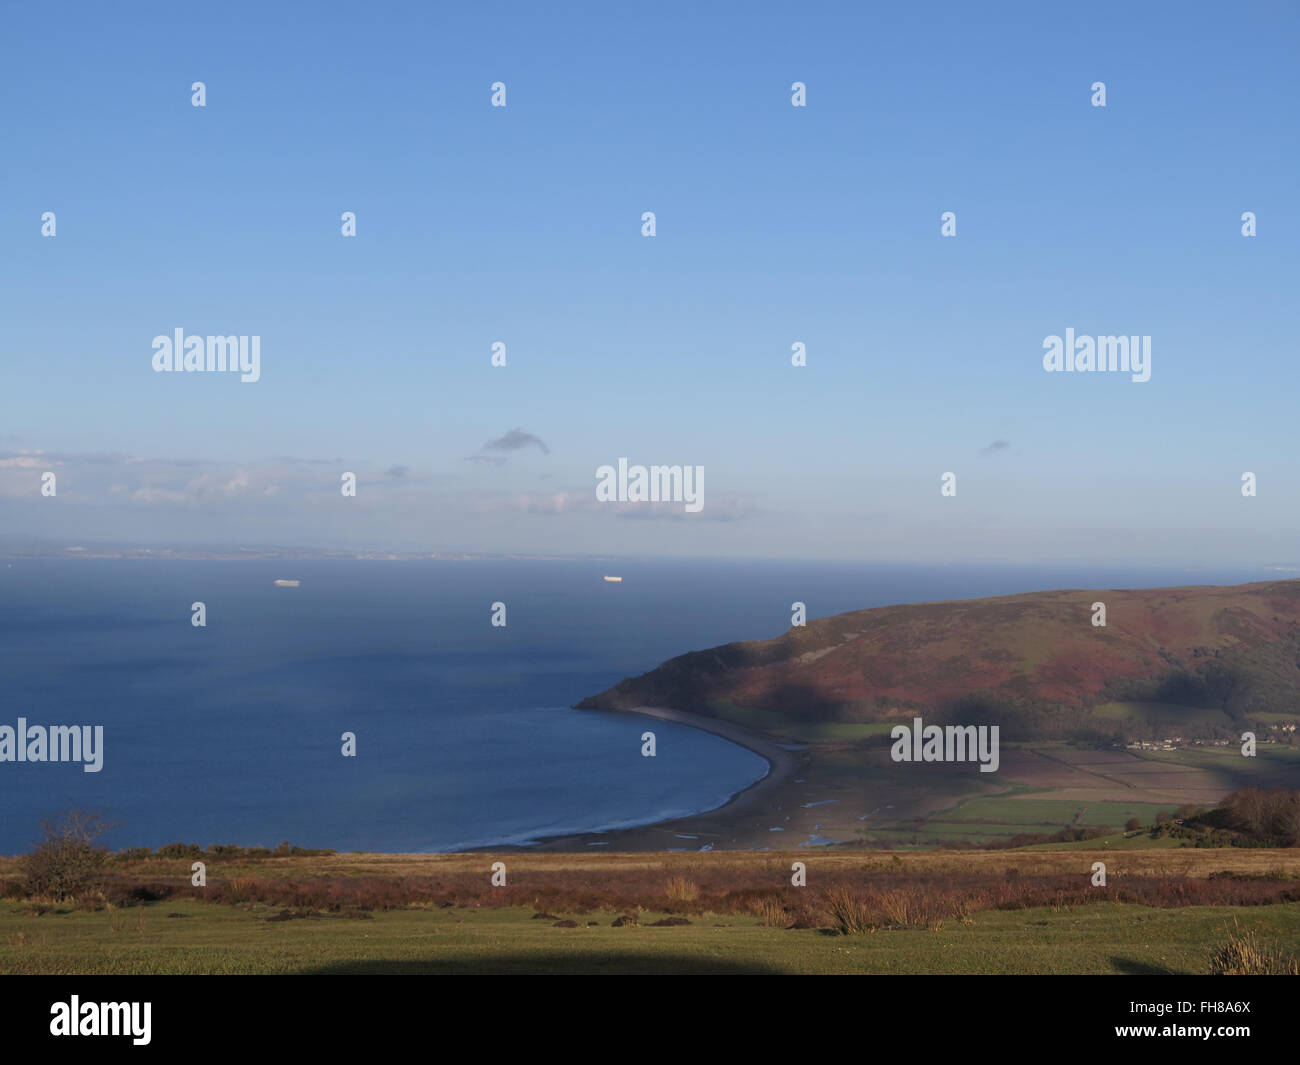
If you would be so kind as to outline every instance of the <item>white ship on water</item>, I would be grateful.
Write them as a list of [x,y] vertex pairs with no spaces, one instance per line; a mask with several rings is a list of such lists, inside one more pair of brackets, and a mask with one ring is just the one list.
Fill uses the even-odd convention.
[[276,579],[273,584],[278,587],[299,587],[301,582],[298,580],[280,579]]
[[621,582],[623,578],[620,576],[604,576],[603,579],[606,582],[610,582],[614,583]]

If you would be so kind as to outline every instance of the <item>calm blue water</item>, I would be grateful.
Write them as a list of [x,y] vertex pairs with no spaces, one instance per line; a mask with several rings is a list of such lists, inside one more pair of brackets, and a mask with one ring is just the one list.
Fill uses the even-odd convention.
[[[644,718],[573,711],[571,703],[683,652],[734,640],[769,638],[788,629],[791,601],[803,600],[814,617],[870,606],[1066,587],[1132,587],[1271,579],[1287,575],[1256,569],[1202,571],[710,562],[245,562],[0,559],[0,724],[103,724],[104,769],[87,775],[78,764],[0,763],[0,853],[22,852],[38,837],[40,819],[74,806],[100,810],[122,825],[104,840],[113,848],[175,841],[399,851],[439,851],[644,823],[713,808],[763,775],[767,764],[748,751],[692,729]],[[658,758],[640,757],[640,734],[648,727],[658,735]],[[490,604],[507,603],[508,627],[490,627]],[[343,731],[357,733],[358,757],[339,756]],[[193,601],[207,604],[207,628],[189,624]],[[275,578],[301,579],[297,589],[274,588]],[[616,586],[600,579],[611,571],[626,578]]]

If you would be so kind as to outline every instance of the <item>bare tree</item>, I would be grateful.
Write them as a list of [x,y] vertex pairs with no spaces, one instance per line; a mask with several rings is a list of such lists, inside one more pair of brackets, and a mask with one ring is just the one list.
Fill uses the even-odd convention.
[[78,896],[93,888],[108,851],[96,844],[100,836],[117,826],[104,821],[101,814],[73,809],[54,819],[42,822],[43,838],[32,851],[21,859],[23,889],[28,896],[64,900]]

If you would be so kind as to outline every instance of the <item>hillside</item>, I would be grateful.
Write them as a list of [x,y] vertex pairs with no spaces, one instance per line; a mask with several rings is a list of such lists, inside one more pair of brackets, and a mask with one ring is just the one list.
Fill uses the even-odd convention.
[[[1139,590],[1065,590],[946,602],[881,607],[817,619],[771,640],[733,643],[680,656],[576,704],[579,709],[626,709],[651,704],[744,721],[748,710],[775,713],[805,721],[882,723],[921,714],[929,721],[1002,723],[1006,739],[1063,735],[1112,740],[1140,731],[1121,709],[1133,705],[1179,708],[1161,727],[1187,722],[1187,731],[1227,736],[1233,726],[1270,714],[1296,715],[1300,706],[1300,581],[1286,580],[1235,586],[1194,586]],[[1094,602],[1106,603],[1106,626],[1092,625]]]

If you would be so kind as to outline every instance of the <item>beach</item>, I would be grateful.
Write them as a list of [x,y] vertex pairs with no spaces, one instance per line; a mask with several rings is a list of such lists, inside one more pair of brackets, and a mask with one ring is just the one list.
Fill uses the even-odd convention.
[[532,846],[517,849],[533,851],[575,851],[607,847],[614,851],[633,852],[679,850],[698,850],[707,848],[759,850],[805,843],[812,836],[816,810],[801,806],[809,782],[802,776],[809,763],[806,750],[780,745],[767,736],[730,722],[665,707],[643,706],[628,710],[583,711],[596,713],[631,714],[677,723],[708,732],[752,751],[769,763],[769,773],[715,809],[692,815],[624,829],[549,837]]

